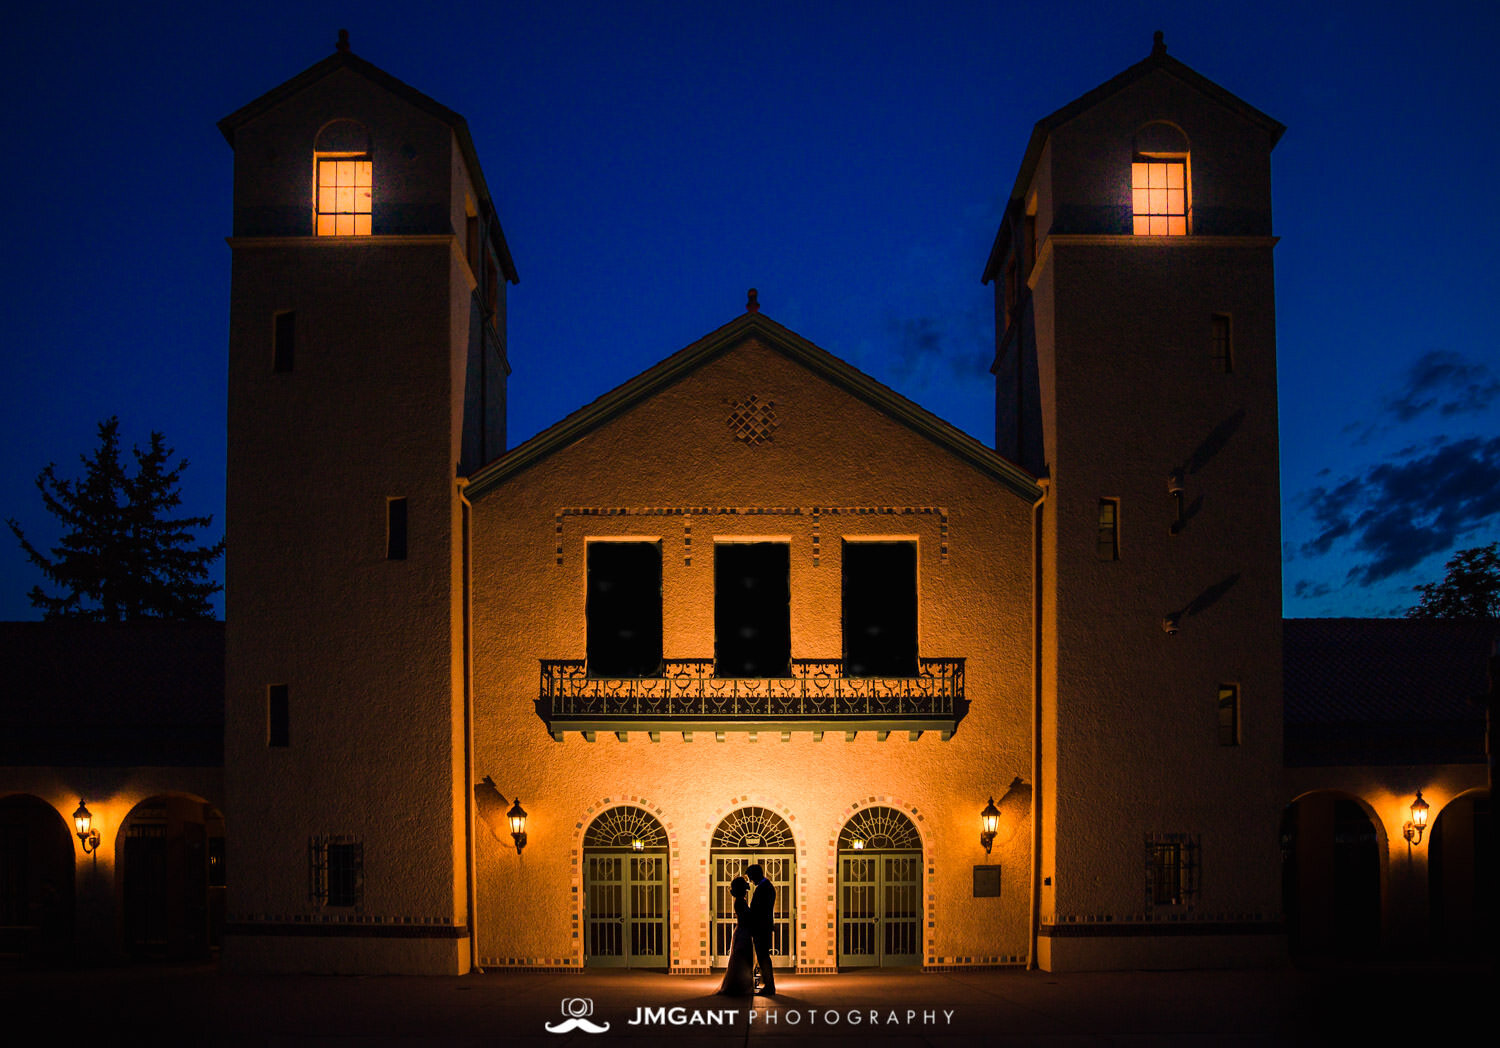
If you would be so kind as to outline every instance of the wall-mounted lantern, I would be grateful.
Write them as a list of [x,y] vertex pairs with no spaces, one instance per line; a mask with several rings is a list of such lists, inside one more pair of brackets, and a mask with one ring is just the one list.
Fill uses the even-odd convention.
[[1429,805],[1423,798],[1419,789],[1415,800],[1410,807],[1411,820],[1405,823],[1403,830],[1403,836],[1409,844],[1420,845],[1424,830],[1427,824],[1429,809]]
[[854,837],[851,842],[853,850],[859,851],[864,849],[866,842],[864,838],[858,837]]
[[527,814],[517,798],[507,814],[513,839],[519,855],[527,843],[527,835],[525,829]]
[[84,800],[80,797],[80,804],[73,814],[76,833],[81,842],[85,854],[91,853],[97,849],[100,843],[100,835],[98,830],[90,828],[92,816],[87,808]]
[[980,841],[988,856],[991,852],[992,846],[997,833],[1000,815],[1000,811],[997,809],[991,795],[985,808],[981,813],[981,826]]
[[636,837],[631,840],[631,847],[633,851],[640,852],[644,850],[645,844],[641,838]]

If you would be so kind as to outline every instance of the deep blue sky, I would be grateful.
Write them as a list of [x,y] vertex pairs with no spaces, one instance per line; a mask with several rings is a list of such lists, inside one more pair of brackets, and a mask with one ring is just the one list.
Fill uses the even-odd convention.
[[[222,517],[231,155],[214,122],[331,52],[338,27],[349,27],[354,51],[466,116],[522,278],[510,296],[512,444],[742,312],[746,287],[758,286],[765,313],[992,443],[992,299],[978,279],[1033,122],[1148,54],[1153,29],[1164,29],[1170,53],[1289,126],[1274,155],[1286,606],[1288,615],[1398,615],[1416,583],[1439,576],[1451,550],[1500,539],[1500,359],[1494,329],[1500,152],[1493,56],[1500,4],[1384,3],[878,3],[866,3],[712,4],[329,3],[24,5],[0,41],[8,151],[0,175],[5,201],[0,516],[17,518],[36,542],[55,536],[31,481],[49,460],[71,476],[100,419],[118,413],[127,445],[158,429],[189,459],[186,510]],[[0,619],[35,617],[24,594],[40,576],[0,531]]]

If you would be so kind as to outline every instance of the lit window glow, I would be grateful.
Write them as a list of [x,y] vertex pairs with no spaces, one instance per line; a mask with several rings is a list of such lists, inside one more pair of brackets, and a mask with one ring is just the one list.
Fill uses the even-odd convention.
[[1135,235],[1178,236],[1187,235],[1187,189],[1186,160],[1149,158],[1132,163],[1132,198]]
[[371,234],[372,190],[372,162],[367,159],[343,156],[332,158],[319,157],[317,161],[316,232],[317,236],[367,236]]

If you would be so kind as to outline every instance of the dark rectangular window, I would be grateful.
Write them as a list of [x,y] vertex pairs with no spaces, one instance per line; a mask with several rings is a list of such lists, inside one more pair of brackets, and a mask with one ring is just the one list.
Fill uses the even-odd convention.
[[911,678],[917,675],[917,627],[916,544],[912,542],[844,542],[843,549],[842,602],[843,612],[844,672],[846,676]]
[[275,313],[273,329],[273,372],[292,372],[295,355],[295,313],[291,311]]
[[1213,314],[1211,320],[1211,351],[1214,370],[1220,373],[1228,374],[1234,372],[1232,325],[1231,317],[1227,314]]
[[408,540],[407,498],[403,497],[392,497],[387,500],[387,547],[386,558],[392,560],[403,560],[407,558]]
[[1096,550],[1098,559],[1112,561],[1119,559],[1119,503],[1117,499],[1100,499],[1098,505],[1098,516]]
[[789,544],[782,542],[718,543],[715,548],[715,675],[722,677],[782,677],[790,675],[790,625]]
[[1237,746],[1240,741],[1240,719],[1238,686],[1233,685],[1220,685],[1218,691],[1218,738],[1221,746]]
[[588,676],[606,678],[646,677],[660,675],[662,658],[661,555],[659,542],[631,541],[626,542],[596,541],[587,544],[587,595],[586,602],[587,668]]
[[268,687],[267,719],[268,729],[267,744],[271,747],[289,747],[289,689],[287,684],[273,684]]

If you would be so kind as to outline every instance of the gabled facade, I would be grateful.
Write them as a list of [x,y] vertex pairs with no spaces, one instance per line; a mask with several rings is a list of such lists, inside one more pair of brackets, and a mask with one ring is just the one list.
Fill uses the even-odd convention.
[[985,279],[997,279],[998,454],[759,313],[757,307],[503,455],[504,282],[516,279],[461,118],[343,50],[223,122],[237,157],[231,336],[226,794],[236,830],[226,958],[242,967],[380,971],[637,966],[705,973],[728,951],[728,880],[757,860],[778,887],[778,963],[805,973],[873,965],[1101,967],[1255,961],[1280,949],[1275,828],[1280,768],[1280,632],[1273,305],[1268,171],[1278,126],[1160,52],[1038,126]]

